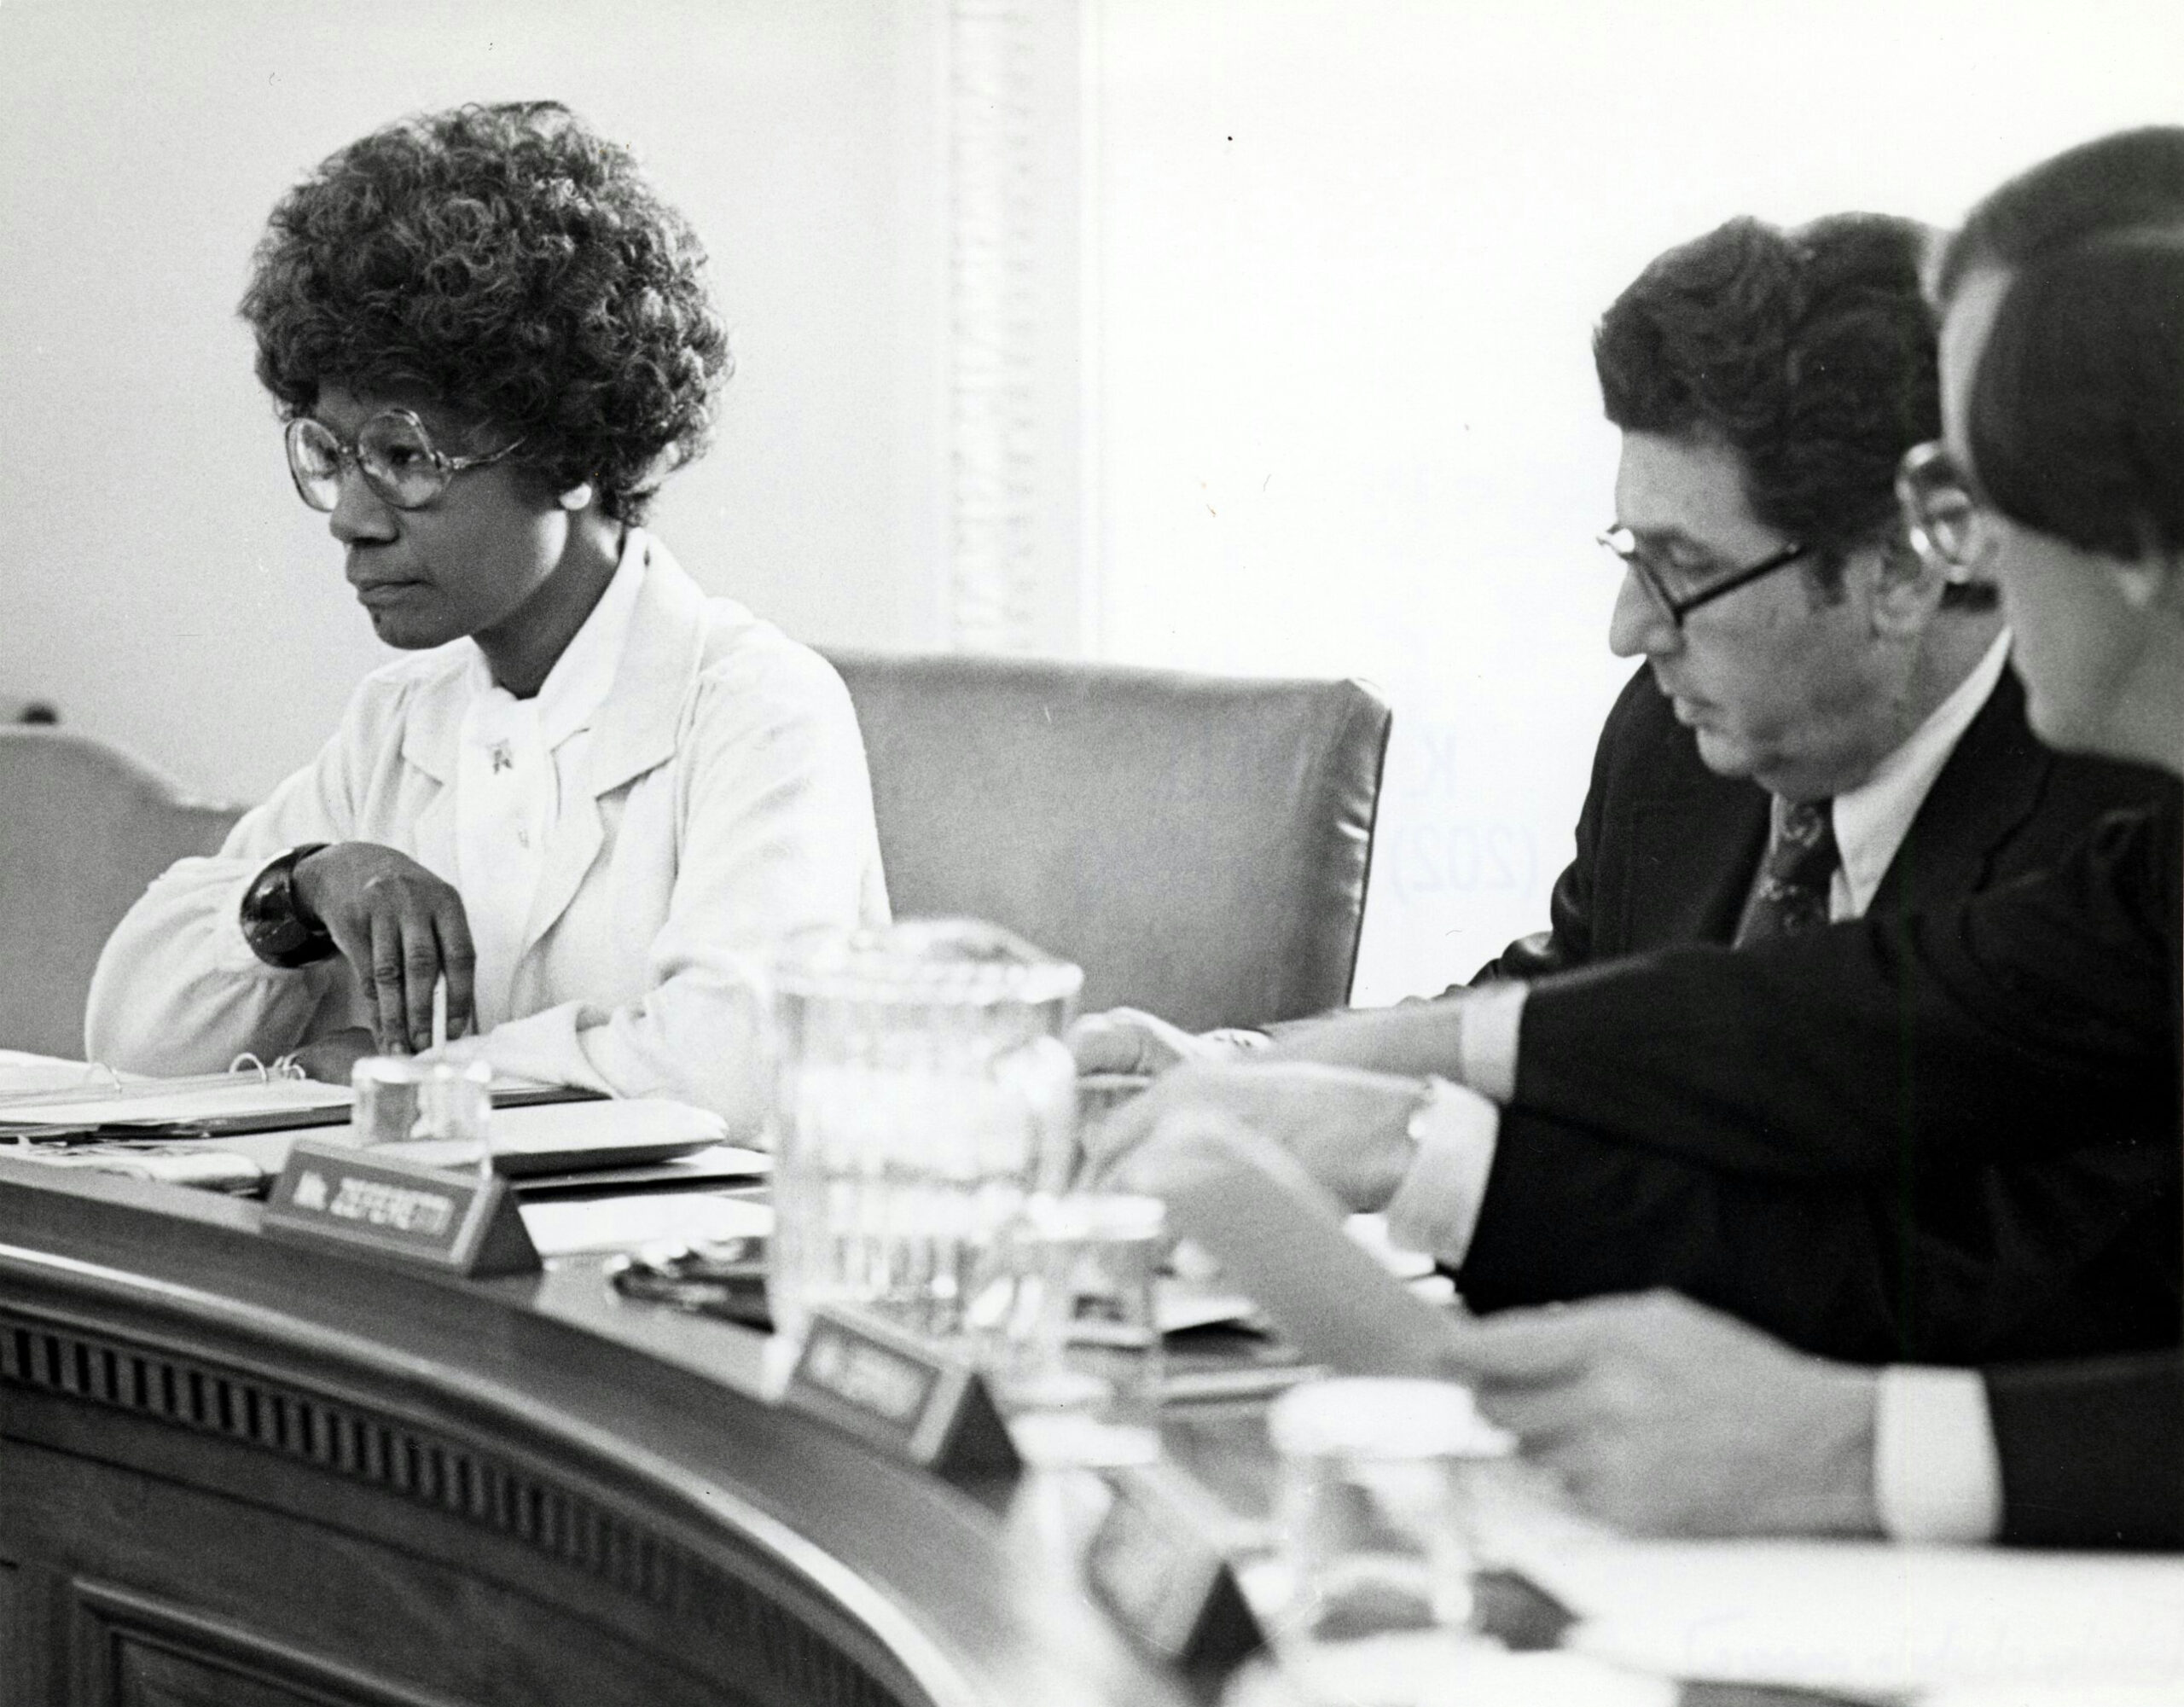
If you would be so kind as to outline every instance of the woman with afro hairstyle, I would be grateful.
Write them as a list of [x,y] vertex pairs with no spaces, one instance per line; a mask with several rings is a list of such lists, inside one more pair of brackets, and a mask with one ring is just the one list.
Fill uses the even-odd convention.
[[217,1070],[246,1049],[343,1082],[359,1055],[427,1044],[436,981],[445,978],[450,1053],[510,1074],[625,1095],[673,1094],[713,1108],[747,1131],[763,1100],[747,957],[798,927],[884,921],[887,912],[863,744],[847,693],[828,665],[735,603],[706,596],[640,523],[662,479],[702,450],[729,356],[694,232],[644,183],[631,156],[554,102],[468,107],[392,124],[335,153],[276,206],[240,310],[256,336],[258,374],[279,405],[297,492],[328,518],[351,584],[380,639],[407,654],[366,678],[320,755],[239,822],[216,856],[179,861],[130,910],[103,951],[90,994],[86,1039],[94,1060],[159,1074]]

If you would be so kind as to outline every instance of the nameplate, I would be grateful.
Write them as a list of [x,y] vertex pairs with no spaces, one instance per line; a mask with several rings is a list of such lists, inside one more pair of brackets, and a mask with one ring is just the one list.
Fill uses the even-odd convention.
[[1084,1569],[1095,1597],[1136,1640],[1182,1672],[1199,1694],[1212,1698],[1228,1674],[1265,1640],[1218,1541],[1223,1517],[1212,1500],[1184,1481],[1178,1472],[1158,1466],[1105,1473],[1115,1496],[1088,1544]]
[[981,1483],[1014,1478],[1022,1464],[983,1379],[970,1362],[947,1346],[911,1333],[864,1311],[830,1307],[815,1313],[785,1394],[786,1403],[852,1433],[892,1456],[907,1460],[953,1482]]
[[285,1241],[341,1248],[411,1267],[473,1277],[538,1272],[540,1263],[513,1197],[500,1177],[439,1169],[375,1155],[371,1151],[300,1140],[294,1144],[264,1207],[263,1226],[268,1234]]

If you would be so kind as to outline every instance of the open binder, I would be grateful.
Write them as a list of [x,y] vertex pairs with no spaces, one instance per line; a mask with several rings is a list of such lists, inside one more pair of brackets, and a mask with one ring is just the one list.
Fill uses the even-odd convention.
[[[0,1143],[79,1143],[132,1139],[169,1141],[343,1124],[349,1121],[353,1095],[349,1087],[311,1080],[291,1065],[265,1065],[245,1054],[225,1072],[175,1078],[141,1078],[97,1067],[107,1082],[69,1089],[0,1094]],[[518,1080],[500,1080],[491,1089],[496,1108],[598,1099],[596,1091]]]

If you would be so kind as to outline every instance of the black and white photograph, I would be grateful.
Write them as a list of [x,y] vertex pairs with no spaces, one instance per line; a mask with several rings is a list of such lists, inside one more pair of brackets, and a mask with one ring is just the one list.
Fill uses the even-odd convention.
[[854,1707],[2174,1707],[2184,1685],[2184,16],[2170,0],[0,0],[0,1706]]

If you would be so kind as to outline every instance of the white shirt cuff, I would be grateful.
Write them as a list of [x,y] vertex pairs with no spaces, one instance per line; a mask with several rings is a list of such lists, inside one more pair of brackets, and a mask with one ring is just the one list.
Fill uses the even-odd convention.
[[1431,1255],[1446,1267],[1461,1267],[1477,1224],[1496,1153],[1500,1112],[1494,1103],[1473,1091],[1437,1078],[1427,1079],[1428,1093],[1409,1123],[1408,1132],[1415,1147],[1413,1160],[1385,1210],[1390,1239],[1397,1245]]
[[1990,1541],[1999,1531],[2001,1507],[2001,1469],[1983,1380],[1975,1370],[1891,1366],[1881,1372],[1876,1402],[1874,1454],[1875,1501],[1883,1527],[1891,1538],[1903,1542],[1971,1543]]
[[1514,981],[1494,984],[1461,998],[1461,1024],[1457,1042],[1458,1066],[1464,1082],[1473,1089],[1503,1104],[1513,1099],[1516,1086],[1519,1030],[1530,985]]

